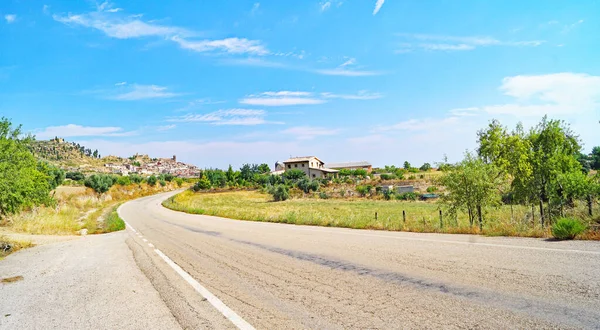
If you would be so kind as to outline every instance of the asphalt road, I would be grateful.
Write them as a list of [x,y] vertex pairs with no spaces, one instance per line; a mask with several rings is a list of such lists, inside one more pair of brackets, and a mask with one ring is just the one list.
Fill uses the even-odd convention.
[[[231,328],[236,326],[208,299],[181,277],[183,272],[204,289],[213,294],[234,314],[233,319],[259,329],[438,328],[600,328],[600,244],[596,242],[555,242],[537,239],[493,238],[464,235],[423,234],[343,229],[241,221],[175,212],[164,208],[159,204],[173,192],[125,203],[119,212],[130,226],[129,233],[133,239],[128,241],[135,259],[183,328]],[[171,260],[181,268],[179,274],[164,260]]]

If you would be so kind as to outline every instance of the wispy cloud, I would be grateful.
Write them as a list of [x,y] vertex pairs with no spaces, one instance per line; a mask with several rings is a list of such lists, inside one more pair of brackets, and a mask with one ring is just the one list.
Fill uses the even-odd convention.
[[431,51],[464,51],[473,50],[479,47],[499,46],[514,47],[536,47],[546,42],[541,40],[521,41],[502,41],[492,37],[486,36],[454,36],[444,35],[422,34],[399,33],[396,35],[407,41],[402,43],[396,53],[407,53],[419,49]]
[[254,15],[258,13],[260,7],[260,3],[259,2],[255,2],[257,3],[254,3],[250,12],[251,15]]
[[562,30],[561,33],[563,34],[567,34],[577,27],[583,23],[584,23],[584,20],[582,19],[579,20],[573,23],[565,25]]
[[220,64],[228,65],[243,66],[249,66],[271,68],[289,68],[289,66],[283,63],[269,60],[263,58],[251,57],[246,58],[226,58],[219,61]]
[[321,93],[321,96],[325,98],[333,98],[353,100],[367,100],[378,99],[383,97],[383,94],[379,93],[372,93],[365,90],[362,90],[355,94],[339,94],[331,93],[325,92],[327,93]]
[[323,75],[346,76],[350,77],[371,76],[375,76],[384,74],[384,72],[378,71],[364,70],[348,69],[338,68],[333,69],[323,69],[315,70],[315,72]]
[[332,69],[318,69],[313,72],[324,75],[349,76],[349,77],[370,76],[382,75],[385,72],[369,70],[365,70],[360,66],[357,65],[357,59],[353,58],[346,57],[345,61],[337,67]]
[[386,0],[377,0],[375,6],[373,13],[373,15],[375,15],[379,12],[385,1]]
[[270,53],[260,41],[241,38],[229,38],[218,40],[209,40],[191,41],[178,36],[174,36],[170,39],[178,44],[179,44],[181,48],[191,50],[197,52],[222,52],[234,54],[242,54],[244,53],[256,55],[266,55]]
[[175,43],[184,49],[200,52],[239,54],[265,55],[270,53],[260,41],[243,38],[230,38],[210,40],[197,40],[189,39],[194,37],[197,33],[193,32],[181,27],[158,24],[152,21],[142,21],[139,16],[126,16],[118,14],[122,9],[120,8],[112,8],[107,1],[97,6],[97,11],[81,14],[53,15],[54,20],[70,26],[81,26],[98,30],[102,32],[109,37],[120,39],[124,39],[150,37],[155,37],[164,38]]
[[174,97],[180,95],[180,94],[169,92],[166,87],[159,86],[155,85],[144,85],[132,84],[127,87],[129,91],[110,96],[107,98],[115,100],[128,101],[148,99],[163,98],[169,98]]
[[324,12],[328,10],[334,6],[339,7],[343,4],[343,1],[341,0],[332,0],[328,1],[321,1],[319,4],[319,10],[322,12]]
[[155,129],[158,131],[166,131],[174,129],[177,127],[175,124],[173,124],[169,125],[159,126]]
[[15,22],[17,18],[17,15],[15,14],[7,14],[3,16],[5,17],[4,18],[7,23],[10,24]]
[[57,136],[60,137],[75,137],[94,136],[117,137],[130,136],[138,134],[134,131],[125,132],[121,127],[100,127],[84,126],[73,124],[67,124],[69,125],[45,127],[47,128],[34,132],[37,138],[44,139],[53,138]]
[[325,103],[325,100],[313,97],[313,94],[308,92],[280,91],[275,92],[266,92],[259,94],[250,95],[238,101],[242,104],[262,106],[281,106],[304,105],[312,105]]
[[114,84],[116,85],[114,86],[123,86],[127,84],[127,82],[119,82]]
[[280,133],[285,134],[291,135],[299,140],[310,140],[322,136],[331,136],[339,134],[341,130],[339,129],[333,129],[321,127],[303,126],[299,126],[295,127],[292,127],[281,131]]
[[209,123],[213,125],[226,125],[249,126],[265,124],[284,124],[280,122],[270,122],[265,119],[267,113],[263,110],[251,109],[234,108],[236,109],[225,109],[203,114],[189,114],[182,116],[166,119],[170,122],[188,122],[186,123],[200,122]]

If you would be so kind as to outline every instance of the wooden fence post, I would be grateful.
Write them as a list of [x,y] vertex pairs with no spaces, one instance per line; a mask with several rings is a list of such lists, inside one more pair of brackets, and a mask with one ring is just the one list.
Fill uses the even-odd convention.
[[443,214],[441,208],[439,211],[440,224],[440,228],[443,228]]
[[375,212],[375,219],[377,222],[378,218],[378,212]]

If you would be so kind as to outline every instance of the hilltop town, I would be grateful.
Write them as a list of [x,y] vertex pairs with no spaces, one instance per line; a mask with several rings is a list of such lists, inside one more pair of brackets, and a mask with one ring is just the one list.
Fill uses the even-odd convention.
[[40,159],[57,166],[67,171],[87,173],[109,173],[125,175],[134,174],[146,175],[171,174],[175,176],[186,178],[191,177],[195,177],[199,175],[199,168],[196,166],[177,161],[176,155],[170,158],[153,158],[148,155],[144,155],[136,154],[130,157],[126,158],[115,156],[110,156],[102,157],[97,150],[92,150],[74,142],[69,142],[61,138],[57,137],[50,140],[34,141],[31,148],[34,154]]

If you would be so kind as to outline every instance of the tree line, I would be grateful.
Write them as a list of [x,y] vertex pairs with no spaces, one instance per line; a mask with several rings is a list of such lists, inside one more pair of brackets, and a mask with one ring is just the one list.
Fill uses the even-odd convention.
[[527,131],[519,123],[512,131],[496,120],[491,121],[488,126],[478,132],[478,146],[475,153],[467,152],[464,159],[455,166],[441,178],[441,183],[449,192],[442,197],[442,201],[454,216],[461,210],[468,215],[471,224],[477,223],[481,229],[485,220],[486,209],[504,204],[511,205],[526,205],[536,209],[541,227],[551,224],[557,218],[564,217],[567,211],[574,208],[578,202],[587,204],[590,217],[600,191],[600,178],[598,174],[590,175],[590,169],[598,169],[600,152],[600,147],[595,147],[590,155],[583,155],[581,143],[578,137],[564,121],[549,119],[545,116],[536,126]]

